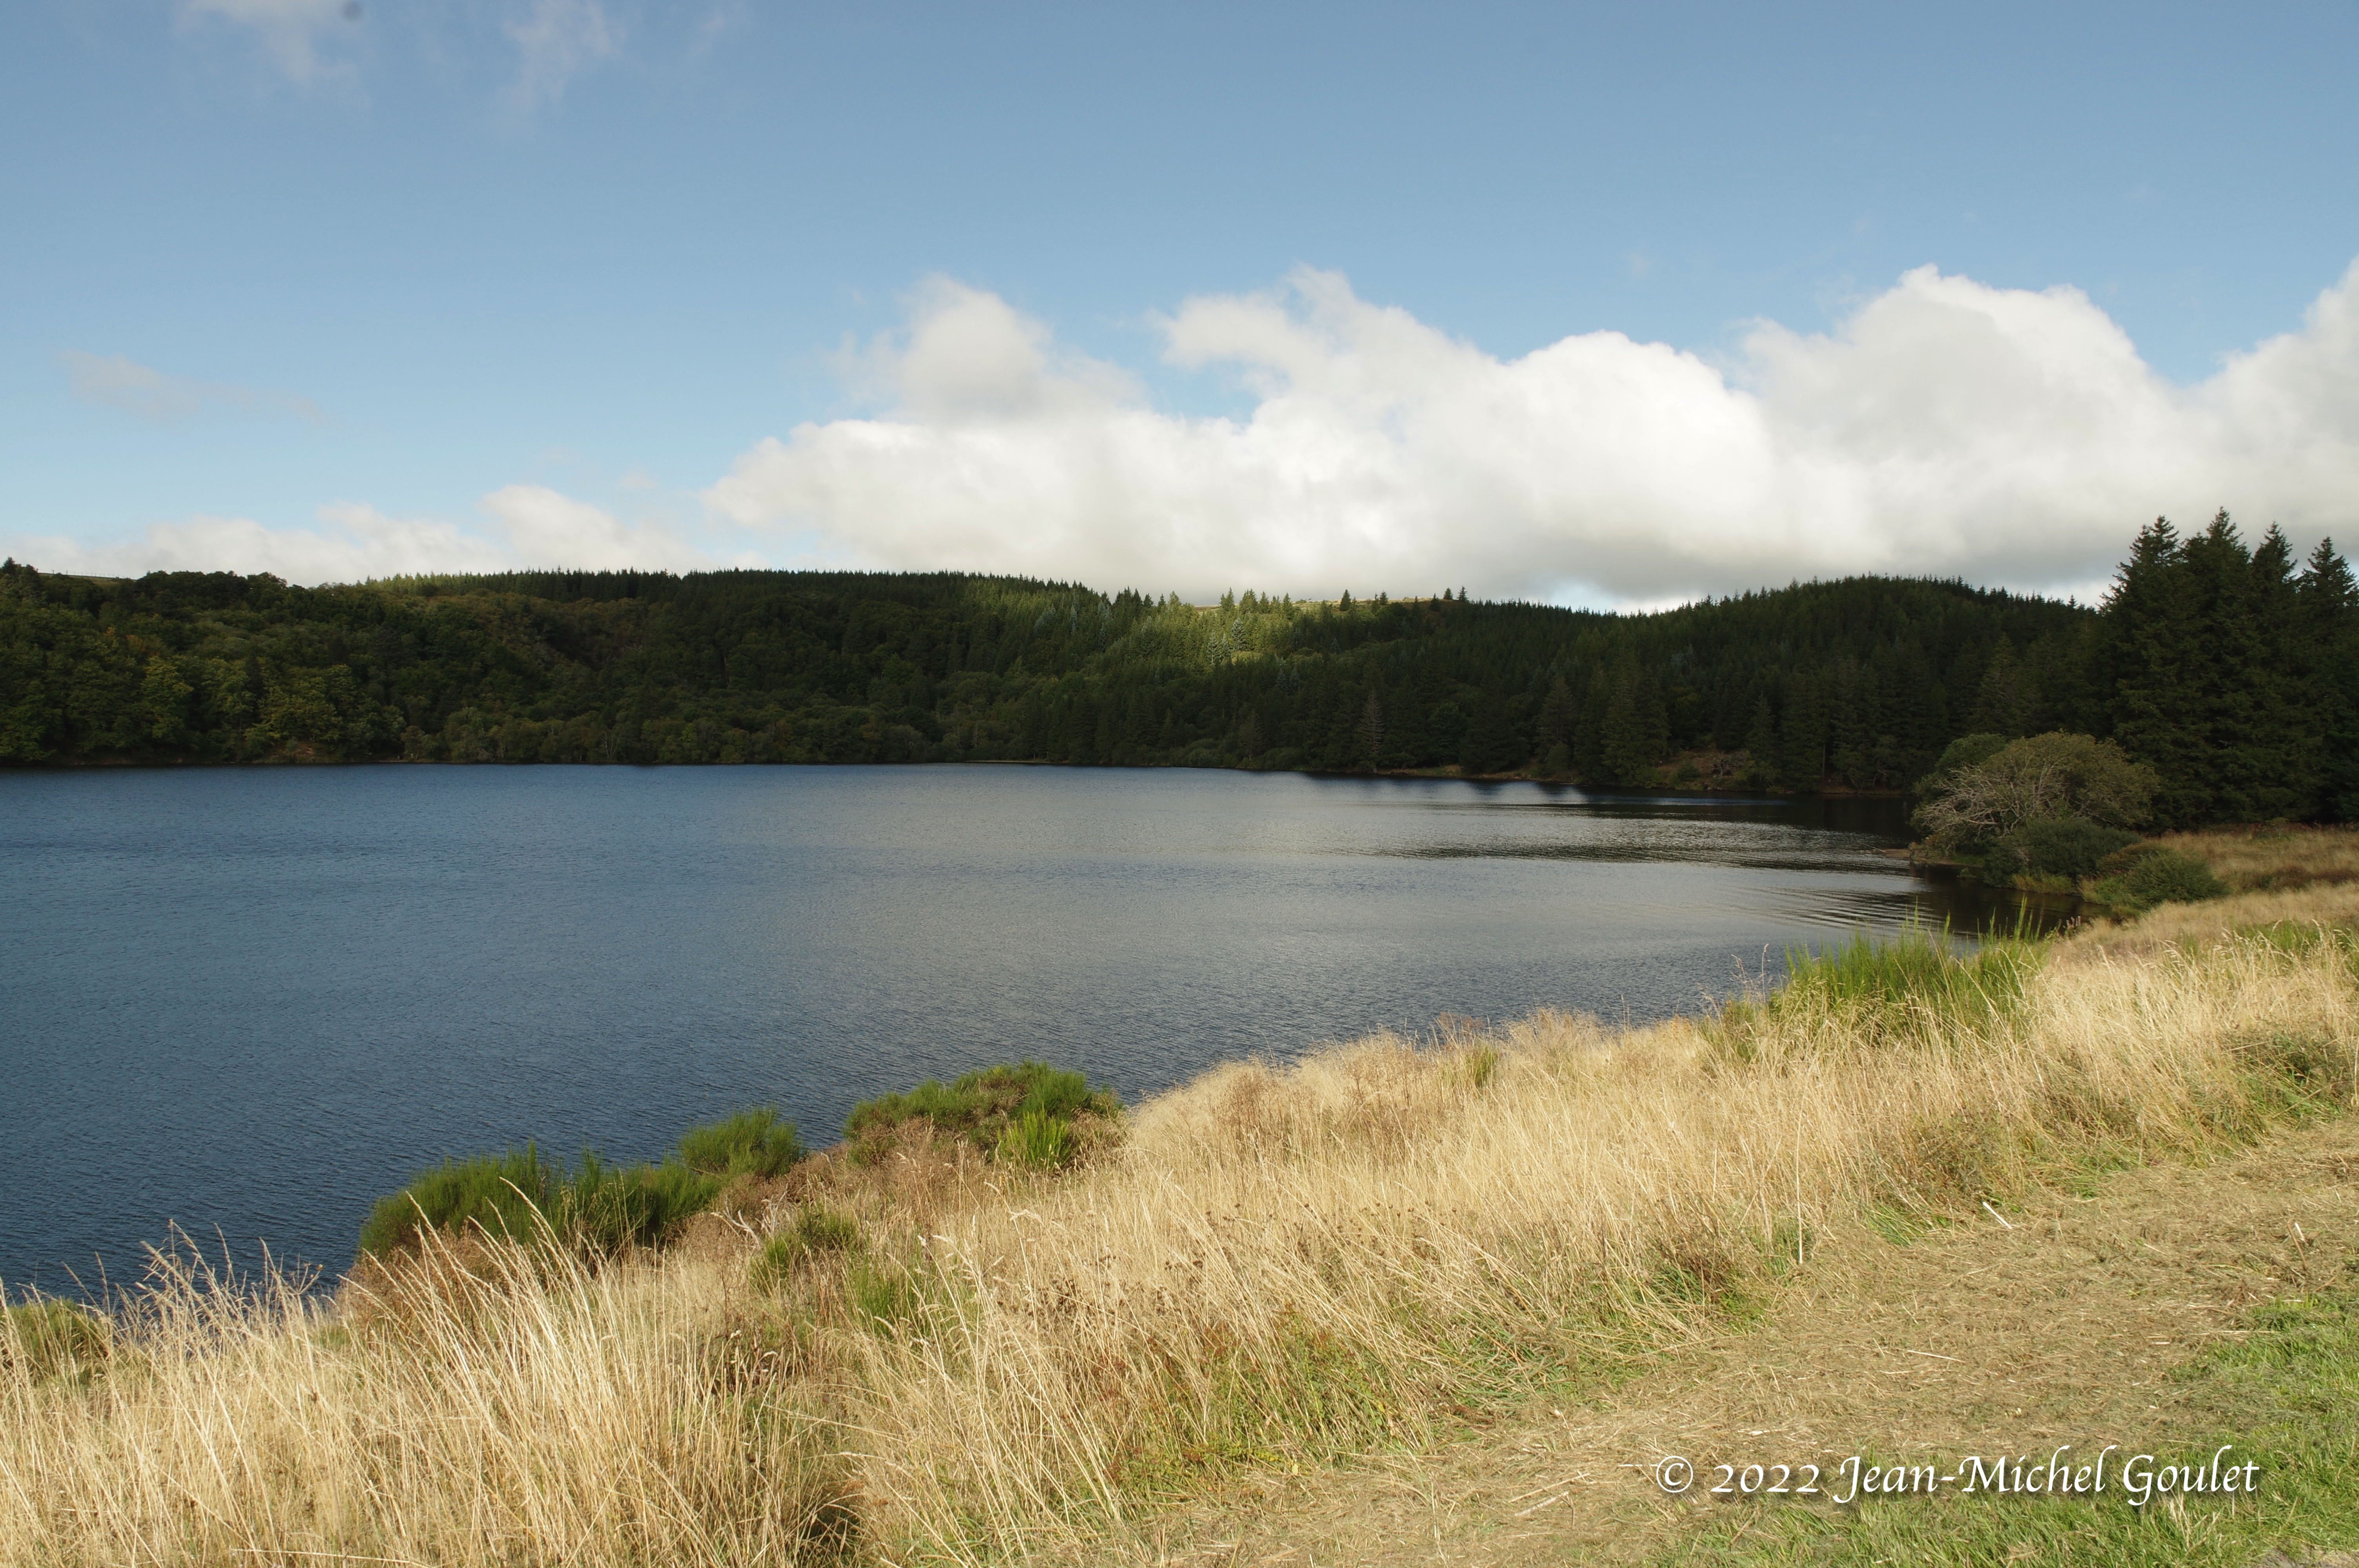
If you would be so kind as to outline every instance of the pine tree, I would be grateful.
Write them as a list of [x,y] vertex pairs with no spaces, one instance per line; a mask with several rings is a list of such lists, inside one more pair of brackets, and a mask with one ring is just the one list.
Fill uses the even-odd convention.
[[2310,654],[2316,784],[2310,814],[2322,820],[2359,821],[2359,589],[2347,564],[2335,552],[2331,539],[2321,539],[2296,584],[2296,614],[2299,638]]
[[1630,786],[1654,782],[1656,765],[1667,742],[1668,717],[1658,688],[1646,676],[1632,653],[1625,651],[1614,668],[1601,740],[1602,760],[1606,774],[1615,784]]
[[1593,665],[1577,708],[1572,746],[1573,763],[1576,774],[1584,781],[1602,783],[1610,781],[1604,757],[1604,730],[1606,713],[1611,702],[1611,690],[1605,668]]
[[2302,636],[2293,549],[2274,524],[2250,557],[2242,616],[2252,658],[2245,678],[2251,698],[2250,730],[2243,745],[2252,762],[2248,817],[2256,820],[2312,815],[2319,796],[2323,762],[2318,744],[2319,670],[2315,652]]
[[1372,684],[1367,690],[1356,732],[1359,760],[1371,770],[1383,766],[1386,723],[1385,708],[1378,689]]
[[1487,691],[1476,698],[1460,755],[1461,767],[1467,774],[1492,774],[1511,771],[1525,762],[1504,701]]
[[2267,815],[2260,806],[2268,771],[2255,744],[2259,737],[2265,657],[2255,616],[2257,609],[2250,555],[2223,509],[2202,534],[2189,540],[2182,553],[2183,569],[2190,575],[2194,611],[2190,706],[2185,712],[2195,731],[2189,757],[2191,822],[2245,821]]
[[1815,794],[1824,787],[1828,769],[1826,698],[1821,680],[1812,672],[1802,670],[1788,679],[1780,730],[1781,747],[1778,770],[1782,787],[1799,792]]
[[2140,531],[2102,607],[2105,636],[2098,656],[2112,734],[2130,755],[2155,767],[2163,783],[2155,801],[2156,815],[2166,826],[2201,821],[2210,802],[2199,759],[2203,741],[2191,720],[2197,703],[2195,671],[2200,615],[2181,543],[2167,519]]
[[2018,661],[2013,642],[2003,633],[1997,643],[1978,688],[1974,708],[1968,720],[1969,732],[2001,734],[2013,739],[2032,734],[2038,729],[2040,701],[2037,680],[2030,670]]
[[1774,786],[1777,782],[1778,742],[1773,709],[1768,696],[1765,693],[1756,703],[1751,723],[1745,739],[1745,748],[1748,758],[1747,777],[1749,782],[1759,787]]
[[1569,686],[1560,673],[1554,676],[1538,718],[1537,739],[1543,772],[1553,776],[1566,773],[1572,768],[1572,741],[1577,720],[1577,708]]
[[1250,762],[1257,759],[1266,749],[1266,734],[1258,711],[1249,706],[1242,716],[1235,730],[1237,755],[1241,761]]

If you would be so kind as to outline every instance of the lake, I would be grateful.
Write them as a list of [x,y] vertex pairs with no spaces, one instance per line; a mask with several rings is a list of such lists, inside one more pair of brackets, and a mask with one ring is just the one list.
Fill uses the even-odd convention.
[[133,1275],[169,1223],[250,1264],[260,1252],[341,1270],[371,1200],[440,1158],[538,1140],[545,1151],[650,1158],[691,1122],[767,1101],[825,1144],[857,1098],[1000,1059],[1036,1056],[1079,1067],[1136,1099],[1237,1055],[1282,1055],[1384,1026],[1423,1030],[1445,1012],[1498,1020],[1549,1006],[1640,1020],[1698,1008],[1792,946],[1962,914],[1955,891],[1875,850],[1903,838],[1901,802],[1608,796],[1539,785],[1201,772],[1001,767],[648,769],[384,767],[0,773],[0,1281],[59,1292]]

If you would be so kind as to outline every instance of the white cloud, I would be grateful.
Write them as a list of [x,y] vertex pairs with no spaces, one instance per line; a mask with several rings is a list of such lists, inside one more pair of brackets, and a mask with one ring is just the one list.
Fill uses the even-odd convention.
[[338,25],[359,22],[364,11],[357,0],[182,0],[181,14],[184,22],[215,19],[251,28],[278,68],[292,81],[303,84],[339,71],[321,58],[321,44],[324,35]]
[[510,557],[521,567],[592,569],[692,570],[718,564],[709,555],[655,524],[628,524],[596,507],[541,486],[516,484],[499,489],[484,498],[481,505],[503,529]]
[[268,572],[297,583],[351,582],[388,576],[550,568],[692,570],[719,565],[709,554],[657,524],[627,524],[603,511],[539,486],[511,485],[484,497],[480,506],[494,526],[474,531],[442,519],[393,517],[367,505],[341,502],[320,509],[320,528],[274,529],[249,518],[202,517],[152,524],[138,540],[94,546],[59,536],[16,537],[5,541],[6,554],[50,571],[106,576],[137,576],[152,570]]
[[[1129,373],[1060,348],[1049,330],[989,293],[940,280],[919,292],[907,327],[844,357],[842,370],[877,415],[802,426],[749,449],[705,495],[709,522],[751,531],[773,562],[1006,571],[1208,597],[1231,585],[1311,594],[1440,589],[1647,606],[1815,576],[1891,571],[2086,593],[2107,578],[2138,524],[2161,512],[2195,525],[2223,503],[2255,526],[2280,521],[2301,545],[2328,531],[2359,545],[2359,265],[2292,331],[2231,358],[2207,381],[2181,387],[2153,373],[2121,330],[2077,290],[2011,291],[1919,268],[1823,336],[1759,324],[1729,366],[1608,331],[1572,337],[1506,362],[1356,295],[1339,275],[1304,270],[1272,292],[1193,298],[1158,325],[1169,363],[1233,373],[1256,400],[1240,418],[1190,416],[1157,409]],[[514,566],[690,569],[717,564],[712,532],[633,521],[540,485],[509,485],[483,497],[477,522],[393,517],[349,503],[323,509],[317,527],[275,530],[244,518],[158,523],[136,542],[93,547],[58,538],[0,541],[43,568],[115,574],[156,568],[268,570],[301,582]],[[126,360],[66,356],[77,393],[153,419],[184,418],[220,406],[317,411],[297,400],[168,376]],[[737,536],[728,563],[759,564]]]
[[320,407],[309,398],[171,375],[119,355],[103,356],[79,351],[67,351],[59,355],[73,395],[158,423],[179,423],[209,412],[228,411],[288,414],[315,422],[325,418]]
[[739,525],[790,530],[816,554],[886,568],[1001,570],[1206,595],[1231,584],[1327,595],[1343,587],[1421,592],[1462,582],[1483,592],[1642,602],[1861,571],[1953,574],[1976,581],[2071,589],[2104,580],[2139,524],[2162,512],[2199,523],[2217,504],[2300,535],[2359,532],[2359,265],[2290,333],[2232,359],[2208,382],[2181,388],[2147,367],[2123,331],[2077,289],[2006,290],[1921,267],[1822,337],[1760,324],[1732,367],[1608,331],[1577,336],[1505,362],[1353,293],[1342,276],[1304,269],[1270,293],[1192,298],[1161,326],[1170,363],[1232,370],[1259,401],[1245,418],[1192,417],[1154,410],[1119,370],[1060,351],[1048,330],[990,294],[940,281],[920,292],[908,329],[853,357],[853,379],[886,406],[881,416],[804,425],[747,450],[705,499]]
[[529,0],[527,6],[503,25],[503,30],[520,53],[517,73],[506,92],[510,109],[524,114],[560,99],[572,78],[582,71],[619,53],[623,31],[606,13],[600,0]]

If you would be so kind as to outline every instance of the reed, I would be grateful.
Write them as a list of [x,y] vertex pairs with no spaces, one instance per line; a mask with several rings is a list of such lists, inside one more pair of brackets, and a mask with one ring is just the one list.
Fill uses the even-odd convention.
[[[1741,1011],[1620,1031],[1558,1012],[1421,1041],[1377,1035],[1285,1065],[1235,1063],[1136,1109],[1124,1137],[1055,1172],[908,1123],[862,1156],[809,1161],[748,1224],[719,1220],[673,1250],[591,1259],[477,1239],[443,1242],[332,1303],[267,1279],[230,1282],[168,1258],[114,1318],[100,1375],[77,1381],[13,1357],[0,1376],[0,1559],[53,1563],[313,1562],[307,1552],[441,1564],[1002,1561],[1118,1552],[1166,1507],[1241,1465],[1280,1468],[1431,1438],[1471,1409],[1573,1381],[1725,1323],[1870,1212],[1936,1219],[2102,1163],[2203,1152],[2347,1104],[2359,1061],[2359,987],[2349,937],[2313,923],[2315,940],[2230,929],[2142,946],[2114,931],[2063,944],[1838,950]],[[2303,923],[2281,893],[2270,919]]]

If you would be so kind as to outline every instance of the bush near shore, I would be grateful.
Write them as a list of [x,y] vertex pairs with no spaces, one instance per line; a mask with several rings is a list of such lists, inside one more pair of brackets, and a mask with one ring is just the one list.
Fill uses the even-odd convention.
[[1951,865],[1986,883],[2037,893],[2078,895],[2111,913],[2135,915],[2166,903],[2193,903],[2235,892],[2285,890],[2359,881],[2359,827],[2274,822],[2144,836],[2132,829],[2147,819],[2157,777],[2108,744],[2080,735],[2054,733],[2009,741],[1996,735],[1970,735],[1952,744],[1921,785],[1917,823],[1929,836],[1911,854],[1925,862]]
[[462,1248],[440,1228],[332,1303],[270,1278],[228,1282],[169,1258],[65,1359],[11,1349],[0,1369],[0,1560],[65,1563],[375,1559],[455,1564],[997,1562],[1127,1552],[1168,1509],[1243,1468],[1280,1469],[1434,1440],[1484,1411],[1572,1389],[1755,1311],[1815,1257],[1882,1227],[1934,1226],[2126,1162],[2210,1154],[2350,1107],[2359,1044],[2359,889],[2252,892],[2041,944],[1860,946],[1795,964],[1787,987],[1704,1017],[1625,1030],[1563,1014],[1337,1045],[1290,1065],[1232,1064],[1140,1107],[1070,1165],[1000,1156],[1020,1098],[988,1138],[947,1114],[881,1117],[860,1159],[846,1146],[741,1186],[734,1205],[681,1225],[672,1245],[591,1252],[525,1243],[486,1221]]

